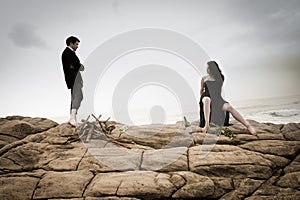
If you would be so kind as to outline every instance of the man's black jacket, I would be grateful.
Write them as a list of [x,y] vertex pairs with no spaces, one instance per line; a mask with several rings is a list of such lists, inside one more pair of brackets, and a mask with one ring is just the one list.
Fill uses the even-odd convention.
[[81,64],[79,59],[75,53],[76,52],[72,51],[69,47],[66,47],[62,54],[62,58],[61,56],[63,68],[64,71],[65,81],[69,90],[70,89],[73,87],[76,77],[77,73],[78,73],[79,77],[76,78],[81,78],[78,80],[82,82],[82,80],[81,75],[79,71],[80,70],[82,65]]

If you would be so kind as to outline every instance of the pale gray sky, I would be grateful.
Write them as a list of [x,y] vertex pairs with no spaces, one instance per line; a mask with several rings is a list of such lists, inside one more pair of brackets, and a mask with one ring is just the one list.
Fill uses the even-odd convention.
[[15,114],[34,116],[49,117],[67,115],[69,111],[70,94],[65,85],[60,57],[65,45],[65,39],[70,35],[77,35],[81,40],[80,47],[77,52],[82,62],[102,43],[113,36],[123,32],[145,27],[154,27],[173,30],[190,37],[205,49],[208,55],[219,63],[226,77],[224,88],[227,100],[234,100],[253,99],[300,94],[299,90],[300,60],[300,1],[294,0],[248,0],[215,0],[211,1],[191,0],[118,0],[77,1],[71,0],[32,1],[1,0],[0,13],[0,22],[1,26],[0,37],[1,46],[0,51],[1,58],[0,89],[2,93],[0,101],[0,115],[5,116]]

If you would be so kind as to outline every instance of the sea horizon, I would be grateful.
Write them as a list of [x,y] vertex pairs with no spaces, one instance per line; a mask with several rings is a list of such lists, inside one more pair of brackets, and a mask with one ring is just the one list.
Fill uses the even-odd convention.
[[[290,96],[274,97],[262,98],[242,100],[234,100],[230,102],[241,114],[246,120],[254,120],[260,122],[268,122],[278,124],[292,123],[296,123],[300,122],[300,95],[288,95]],[[193,112],[185,113],[179,115],[174,113],[169,113],[167,117],[169,119],[163,124],[170,124],[175,123],[178,121],[182,121],[184,116],[190,121],[195,121],[199,120],[199,107],[197,112]],[[151,124],[149,116],[145,118],[145,112],[141,111],[135,111],[136,115],[135,118],[140,118],[145,120],[138,120],[134,121],[134,125],[138,125]],[[69,117],[68,114],[64,116],[52,116],[46,117],[58,123],[64,123],[68,121]],[[104,113],[103,118],[111,117],[111,120],[116,120],[111,116],[107,116],[109,115]],[[233,116],[230,116],[230,120],[234,120]],[[144,119],[148,117],[148,121]]]

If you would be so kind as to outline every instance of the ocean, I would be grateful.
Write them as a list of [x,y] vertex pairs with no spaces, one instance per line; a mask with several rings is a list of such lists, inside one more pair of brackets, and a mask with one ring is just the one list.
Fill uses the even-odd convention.
[[277,124],[283,124],[292,122],[299,123],[300,121],[300,95],[296,95],[292,96],[278,97],[270,98],[241,101],[239,102],[233,102],[239,112],[247,119],[251,119],[260,122],[269,122]]
[[[293,96],[277,97],[271,98],[257,99],[237,101],[230,101],[230,102],[246,120],[249,119],[254,120],[260,122],[269,122],[277,124],[284,124],[293,122],[300,123],[300,95],[295,95]],[[182,114],[174,113],[170,110],[166,113],[166,120],[162,123],[168,124],[175,123],[182,120],[185,115],[188,121],[195,121],[199,120],[199,111],[191,112]],[[149,109],[132,111],[131,110],[130,115],[133,119],[133,124],[138,125],[147,124],[151,124],[151,118],[148,113]],[[59,117],[48,117],[51,119],[59,123],[63,123],[68,121],[69,116],[61,116]],[[113,120],[115,120],[111,114],[107,113],[101,113],[104,116],[103,119],[109,117]],[[229,120],[235,120],[231,115]],[[95,113],[96,117],[100,114]],[[121,123],[127,123],[121,121]],[[90,119],[94,120],[93,118]]]

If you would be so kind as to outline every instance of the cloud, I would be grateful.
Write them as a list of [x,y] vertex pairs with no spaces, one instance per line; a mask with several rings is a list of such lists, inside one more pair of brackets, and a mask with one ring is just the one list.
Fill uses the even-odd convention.
[[236,38],[236,34],[232,39],[242,41],[256,42],[256,44],[265,44],[274,45],[300,43],[300,35],[299,37],[300,29],[299,23],[300,17],[299,11],[300,7],[300,2],[295,0],[290,0],[288,1],[263,1],[259,2],[247,1],[236,1],[236,4],[227,5],[226,9],[230,9],[230,16],[232,20],[245,27],[249,29],[249,31],[246,31],[242,34],[237,37]]
[[35,27],[29,24],[18,24],[14,26],[13,26],[11,30],[8,35],[9,38],[16,46],[24,48],[31,48],[48,49],[49,47],[47,43],[41,37],[37,35]]

